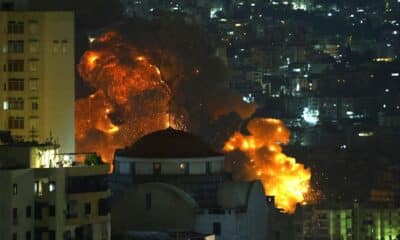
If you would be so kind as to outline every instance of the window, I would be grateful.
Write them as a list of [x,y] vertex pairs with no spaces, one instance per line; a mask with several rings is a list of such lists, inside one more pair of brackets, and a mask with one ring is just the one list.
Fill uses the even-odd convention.
[[10,72],[23,72],[24,70],[24,60],[20,60],[20,59],[17,60],[13,59],[9,59],[7,62],[7,71]]
[[38,69],[38,60],[36,59],[30,59],[29,62],[29,70],[32,72],[36,72]]
[[153,174],[157,175],[160,174],[161,174],[161,163],[157,162],[155,163],[153,163]]
[[12,97],[8,98],[8,108],[11,110],[23,110],[24,108],[24,99],[20,97],[16,98],[15,97]]
[[31,34],[34,34],[38,32],[38,21],[34,20],[30,20],[29,23],[29,30]]
[[29,84],[29,89],[32,91],[36,91],[38,88],[38,79],[30,79]]
[[14,10],[14,3],[12,2],[3,2],[1,5],[1,10],[7,11],[11,11]]
[[135,162],[131,162],[130,165],[130,171],[131,175],[135,175],[136,173],[136,163]]
[[35,220],[36,219],[42,219],[42,209],[44,206],[44,204],[43,203],[35,202],[34,213]]
[[108,215],[109,211],[109,203],[108,199],[99,199],[98,204],[98,215],[100,216],[104,216]]
[[8,79],[8,90],[11,91],[24,91],[24,79],[20,79],[12,78],[10,79]]
[[55,240],[56,238],[55,231],[53,230],[51,230],[47,233],[49,234],[49,238],[47,239],[51,240]]
[[62,52],[63,54],[67,53],[68,49],[68,44],[67,46],[68,41],[66,40],[62,40],[61,49],[62,47]]
[[55,205],[49,205],[49,216],[53,217],[57,214],[56,213]]
[[17,240],[17,233],[13,233],[12,238],[13,240]]
[[89,203],[85,203],[84,208],[85,215],[90,215],[91,213],[91,204]]
[[29,52],[32,53],[37,53],[39,49],[39,44],[37,40],[29,40]]
[[23,34],[24,32],[24,22],[18,21],[20,22],[12,21],[8,21],[7,29],[9,34]]
[[221,234],[221,223],[219,222],[214,222],[213,225],[213,233],[218,236]]
[[8,40],[8,43],[7,48],[9,53],[23,53],[24,51],[24,41],[22,40]]
[[210,162],[206,162],[206,174],[211,174],[211,163]]
[[179,168],[187,175],[189,175],[189,164],[188,162],[184,162],[179,164]]
[[32,110],[38,110],[38,102],[32,102],[31,107],[32,105]]
[[18,222],[18,210],[17,208],[13,208],[12,215],[12,220],[14,225],[16,225]]
[[31,232],[29,231],[27,231],[25,235],[26,237],[25,236],[26,240],[31,240]]
[[24,129],[24,118],[22,117],[14,117],[10,116],[8,119],[8,128],[11,129]]
[[78,202],[75,200],[70,200],[69,202],[68,200],[67,207],[67,212],[66,217],[67,219],[76,218],[78,215],[77,210],[79,209],[77,208]]
[[13,195],[17,195],[18,190],[17,185],[18,184],[13,184]]
[[31,212],[32,208],[31,210],[31,206],[27,206],[26,209],[26,218],[30,218],[32,213]]
[[49,182],[49,192],[54,192],[56,189],[56,183],[54,181],[50,181],[52,182]]
[[147,193],[146,196],[145,202],[146,206],[146,210],[150,210],[151,209],[152,201],[152,197],[151,193]]

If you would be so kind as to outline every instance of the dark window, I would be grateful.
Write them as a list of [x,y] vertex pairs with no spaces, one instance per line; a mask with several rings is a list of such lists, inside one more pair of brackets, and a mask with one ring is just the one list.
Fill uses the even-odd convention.
[[26,218],[30,218],[32,213],[31,212],[31,206],[27,206],[26,209]]
[[8,22],[7,29],[9,34],[23,34],[24,32],[24,24],[23,22],[9,21]]
[[56,215],[56,212],[55,205],[49,205],[49,216],[53,216],[52,217]]
[[24,91],[24,79],[21,79],[12,78],[8,79],[8,91]]
[[8,128],[11,129],[24,129],[24,118],[22,117],[14,117],[10,116],[8,119]]
[[26,236],[26,240],[31,240],[31,232],[29,231],[27,231],[25,235]]
[[211,174],[211,162],[206,162],[206,172],[207,174]]
[[8,52],[11,53],[23,53],[24,51],[24,41],[22,40],[8,40]]
[[213,225],[213,233],[218,236],[221,234],[221,223],[219,222],[214,222]]
[[136,173],[136,164],[137,163],[133,162],[131,163],[130,164],[130,168],[131,172],[130,170],[131,174],[131,175],[135,175]]
[[145,202],[146,204],[146,210],[150,210],[151,209],[152,201],[152,197],[151,193],[147,193],[146,196]]
[[50,230],[48,233],[49,237],[49,240],[55,240],[56,239],[56,235],[54,230]]
[[67,209],[66,218],[69,219],[73,218],[77,218],[78,214],[78,210],[77,208],[78,202],[75,200],[71,200],[69,201],[68,201],[67,205]]
[[100,216],[104,216],[108,215],[110,207],[109,206],[109,200],[107,199],[99,199],[98,204],[98,215]]
[[161,163],[157,162],[158,163],[153,163],[153,174],[157,175],[161,174]]
[[48,229],[46,229],[39,227],[35,227],[34,232],[34,240],[42,240],[43,233],[47,230]]
[[17,233],[13,233],[12,238],[13,240],[17,240]]
[[107,175],[94,175],[90,176],[80,176],[68,177],[67,182],[67,193],[75,193],[94,192],[98,192],[107,191],[108,189],[107,179]]
[[17,184],[13,184],[13,195],[17,195],[18,192],[18,188]]
[[89,203],[85,203],[84,205],[84,209],[85,215],[90,215],[91,213],[91,204]]
[[45,206],[43,205],[45,204],[36,202],[35,204],[34,211],[35,219],[42,219],[42,208]]
[[18,210],[17,208],[13,208],[12,215],[12,220],[14,225],[18,224]]
[[8,100],[8,108],[11,110],[23,110],[24,108],[24,99],[20,97],[9,97]]
[[19,60],[15,60],[9,59],[7,62],[7,71],[10,72],[23,72],[24,70],[24,60],[18,59]]
[[11,11],[14,10],[14,3],[12,2],[3,2],[1,6],[1,10],[7,11]]
[[32,110],[38,110],[38,102],[32,102],[31,106],[32,108]]

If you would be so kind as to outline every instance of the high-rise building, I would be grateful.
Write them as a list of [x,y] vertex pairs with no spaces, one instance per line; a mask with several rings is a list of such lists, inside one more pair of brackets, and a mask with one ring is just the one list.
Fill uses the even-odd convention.
[[[69,154],[59,154],[57,146],[51,143],[40,144],[34,143],[14,143],[6,145],[0,145],[0,179],[2,186],[0,190],[0,239],[33,239],[66,240],[78,239],[93,240],[109,240],[111,232],[110,219],[108,204],[110,193],[107,182],[108,165],[98,165],[78,164],[74,160],[81,155]],[[93,156],[88,154],[87,159]]]
[[74,25],[74,12],[37,12],[15,11],[0,11],[0,64],[2,68],[0,72],[0,108],[0,130],[10,130],[15,140],[35,140],[41,142],[51,137],[57,141],[62,146],[61,151],[66,152],[74,152]]

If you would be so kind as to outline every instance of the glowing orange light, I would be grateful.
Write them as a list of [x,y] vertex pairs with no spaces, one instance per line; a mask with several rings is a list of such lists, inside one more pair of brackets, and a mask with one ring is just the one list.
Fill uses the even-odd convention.
[[[171,97],[171,92],[167,83],[162,80],[160,69],[151,63],[149,58],[123,39],[117,32],[107,32],[93,41],[91,45],[92,49],[85,52],[80,61],[78,68],[81,78],[96,91],[88,97],[77,100],[75,104],[75,135],[77,151],[84,152],[91,152],[95,151],[108,163],[112,162],[115,149],[121,148],[131,145],[140,137],[151,132],[169,127],[184,129],[185,127],[181,118],[169,113],[169,104]],[[153,92],[157,97],[140,98],[136,101],[144,92]]]
[[283,153],[280,143],[285,144],[289,142],[289,131],[284,126],[281,120],[273,119],[254,119],[249,122],[247,127],[249,131],[250,135],[247,136],[237,132],[225,143],[224,151],[229,152],[238,149],[247,155],[250,160],[246,169],[247,178],[252,179],[260,179],[263,183],[266,195],[275,196],[275,200],[277,207],[282,209],[288,213],[294,213],[296,204],[305,202],[305,196],[310,192],[310,182],[311,174],[310,170],[305,168],[302,164],[296,163],[295,159],[287,156]]

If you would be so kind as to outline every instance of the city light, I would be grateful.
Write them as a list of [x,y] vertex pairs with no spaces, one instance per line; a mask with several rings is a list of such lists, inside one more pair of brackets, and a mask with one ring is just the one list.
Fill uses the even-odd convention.
[[302,116],[304,121],[312,125],[316,125],[318,123],[319,119],[319,111],[317,110],[312,110],[307,107],[306,106],[303,110],[303,112]]

